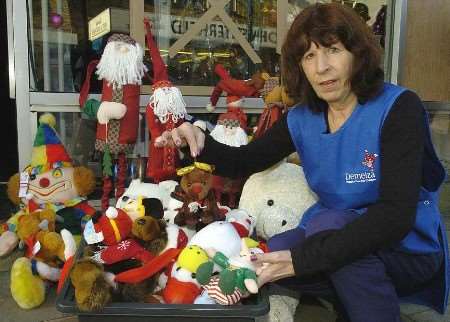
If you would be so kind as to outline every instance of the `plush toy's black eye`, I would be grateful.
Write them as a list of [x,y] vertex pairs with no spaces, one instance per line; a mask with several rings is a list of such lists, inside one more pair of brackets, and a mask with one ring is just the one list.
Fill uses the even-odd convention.
[[30,180],[35,180],[36,179],[36,175],[32,174],[30,176]]
[[191,273],[191,276],[194,280],[196,277],[196,273]]
[[267,202],[268,207],[269,206],[273,206],[274,205],[274,201],[271,199],[270,198]]
[[287,221],[285,220],[282,221],[282,226],[286,225],[287,223]]
[[182,267],[179,267],[175,269],[177,270],[175,271],[179,271],[181,268]]
[[123,196],[122,199],[123,202],[125,202],[130,199],[129,198],[128,196]]

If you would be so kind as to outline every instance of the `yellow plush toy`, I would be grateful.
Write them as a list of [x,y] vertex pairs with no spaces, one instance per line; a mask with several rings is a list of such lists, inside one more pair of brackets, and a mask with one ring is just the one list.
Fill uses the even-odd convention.
[[22,256],[16,260],[13,265],[11,271],[11,279],[10,288],[12,296],[19,306],[24,309],[31,309],[37,307],[43,303],[45,299],[45,285],[43,280],[38,276],[33,274],[31,260]]

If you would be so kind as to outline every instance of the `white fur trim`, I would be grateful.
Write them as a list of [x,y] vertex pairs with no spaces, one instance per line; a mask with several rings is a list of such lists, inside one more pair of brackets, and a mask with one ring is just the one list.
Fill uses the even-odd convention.
[[77,246],[74,238],[72,234],[69,230],[63,228],[60,232],[62,238],[65,246],[64,253],[65,259],[67,260],[71,257],[73,257],[76,251]]
[[115,219],[118,215],[118,210],[115,208],[110,206],[106,211],[105,213],[107,217],[111,219]]

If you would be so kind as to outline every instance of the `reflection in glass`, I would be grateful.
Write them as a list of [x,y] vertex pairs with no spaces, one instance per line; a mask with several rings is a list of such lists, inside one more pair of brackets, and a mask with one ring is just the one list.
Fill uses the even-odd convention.
[[93,42],[88,41],[88,21],[107,8],[112,7],[120,10],[120,14],[115,16],[113,27],[122,32],[129,32],[129,1],[119,0],[102,1],[98,0],[85,1],[71,0],[45,0],[37,1],[27,0],[30,31],[29,43],[30,71],[30,90],[35,91],[58,92],[78,92],[83,81],[86,67],[90,60],[98,58],[104,46],[105,39],[109,34]]
[[232,34],[228,25],[217,16],[206,22],[199,33],[192,38],[183,49],[179,51],[173,58],[169,58],[169,49],[178,39],[185,37],[194,24],[211,9],[206,0],[174,0],[168,2],[145,0],[145,13],[154,23],[155,33],[160,51],[168,66],[170,80],[177,85],[206,86],[213,86],[217,81],[217,77],[214,73],[214,66],[219,63],[226,67],[234,78],[247,79],[258,69],[263,69],[272,75],[279,74],[279,58],[275,51],[276,43],[276,1],[269,0],[261,1],[252,1],[232,0],[225,6],[224,11],[236,25],[262,60],[261,66],[256,66]]

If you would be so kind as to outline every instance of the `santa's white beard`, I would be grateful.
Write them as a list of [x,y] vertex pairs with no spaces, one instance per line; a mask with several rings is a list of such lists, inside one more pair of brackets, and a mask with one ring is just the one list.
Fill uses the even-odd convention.
[[[215,140],[221,143],[225,144],[229,146],[237,147],[248,144],[248,137],[244,130],[240,127],[235,127],[231,132],[228,128],[228,131],[225,126],[220,124],[217,124],[210,134]],[[229,133],[234,132],[235,133]]]
[[187,113],[186,110],[186,104],[180,91],[177,87],[162,87],[155,89],[154,93],[150,98],[150,103],[153,107],[154,114],[157,116],[162,123],[166,123],[170,116],[172,120],[175,124],[179,119],[183,119]]
[[143,62],[143,51],[141,46],[137,43],[134,45],[123,43],[119,45],[128,47],[128,52],[123,52],[116,46],[118,42],[108,42],[105,48],[96,72],[100,79],[105,79],[109,84],[113,84],[114,87],[120,87],[124,85],[131,84],[142,85],[142,78],[147,69]]

